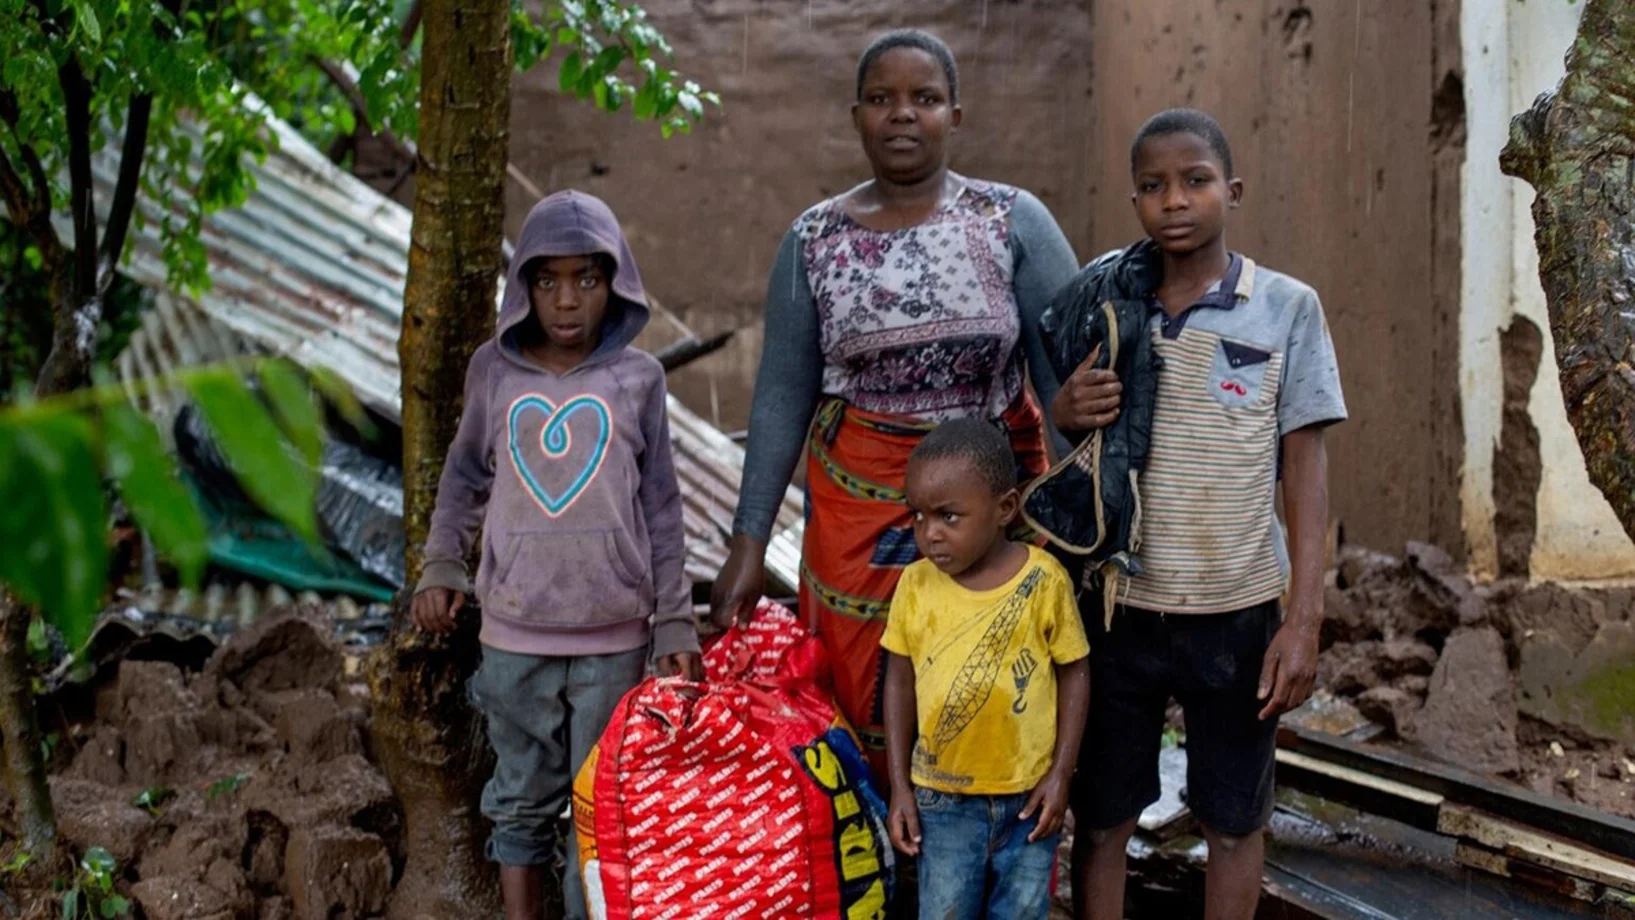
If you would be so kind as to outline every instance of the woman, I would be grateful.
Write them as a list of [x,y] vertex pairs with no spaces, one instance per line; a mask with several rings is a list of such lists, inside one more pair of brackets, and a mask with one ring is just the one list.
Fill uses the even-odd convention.
[[799,604],[830,652],[839,707],[859,733],[877,768],[883,767],[879,642],[893,590],[903,567],[917,558],[910,515],[901,492],[908,455],[923,434],[942,420],[974,416],[991,419],[1009,434],[1023,476],[1034,476],[1045,468],[1047,428],[1023,381],[1026,368],[1039,398],[1047,405],[1058,388],[1041,343],[1037,321],[1055,292],[1078,271],[1074,252],[1047,209],[1027,191],[955,175],[947,168],[946,141],[961,121],[955,63],[945,43],[922,31],[886,33],[859,60],[853,118],[874,178],[803,213],[785,236],[771,276],[765,310],[766,341],[752,405],[748,453],[730,554],[715,584],[712,607],[719,623],[747,617],[764,589],[764,556],[774,517],[805,440],[808,447],[808,503]]

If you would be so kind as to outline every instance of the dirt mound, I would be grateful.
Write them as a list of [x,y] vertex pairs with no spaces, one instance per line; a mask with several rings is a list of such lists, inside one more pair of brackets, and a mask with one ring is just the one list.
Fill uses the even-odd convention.
[[331,622],[309,609],[284,608],[230,639],[195,674],[163,661],[123,661],[94,688],[94,714],[63,729],[74,750],[51,785],[63,836],[77,848],[104,847],[120,862],[131,897],[150,920],[340,920],[379,914],[401,868],[401,814],[383,775],[368,759],[366,694],[344,683],[345,661]]
[[1366,716],[1427,755],[1473,769],[1505,775],[1540,791],[1564,796],[1620,814],[1635,816],[1635,718],[1628,703],[1635,679],[1635,588],[1585,588],[1511,580],[1477,585],[1440,548],[1410,543],[1401,558],[1347,547],[1337,561],[1334,583],[1327,589],[1318,685],[1354,703]]

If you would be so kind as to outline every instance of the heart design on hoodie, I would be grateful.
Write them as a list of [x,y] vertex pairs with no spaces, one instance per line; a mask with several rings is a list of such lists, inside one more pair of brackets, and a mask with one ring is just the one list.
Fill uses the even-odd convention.
[[[594,481],[601,468],[612,432],[611,412],[601,398],[591,395],[575,396],[557,405],[542,395],[531,393],[518,397],[507,410],[508,445],[514,469],[523,485],[548,517],[556,518],[565,513]],[[577,417],[591,420],[581,424],[581,434],[588,434],[584,429],[593,424],[594,448],[573,468],[567,468],[567,487],[555,493],[542,480],[560,481],[563,477],[555,461],[567,461],[575,439],[570,422]],[[524,436],[520,427],[536,413],[541,417],[537,440],[547,467],[536,472],[523,455]],[[527,432],[526,441],[534,440],[531,429]]]

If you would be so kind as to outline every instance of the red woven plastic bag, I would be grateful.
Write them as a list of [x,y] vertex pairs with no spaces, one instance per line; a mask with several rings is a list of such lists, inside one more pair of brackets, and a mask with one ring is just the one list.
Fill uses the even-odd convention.
[[869,780],[856,740],[821,687],[825,669],[822,650],[787,609],[763,600],[748,627],[731,629],[705,653],[706,683],[695,684],[675,679],[648,680],[626,695],[575,783],[574,807],[590,917],[620,920],[734,918],[884,918],[891,893],[893,857],[885,827],[885,806]]

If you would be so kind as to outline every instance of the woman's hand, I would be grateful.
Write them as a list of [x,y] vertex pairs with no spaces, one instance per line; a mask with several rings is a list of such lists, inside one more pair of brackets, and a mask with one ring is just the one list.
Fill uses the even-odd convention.
[[741,533],[733,538],[729,555],[713,585],[711,596],[711,618],[721,628],[747,623],[765,592],[765,544]]
[[1099,344],[1063,384],[1055,396],[1050,407],[1052,421],[1061,432],[1090,432],[1107,426],[1117,418],[1120,410],[1122,386],[1113,370],[1093,368],[1103,349]]

